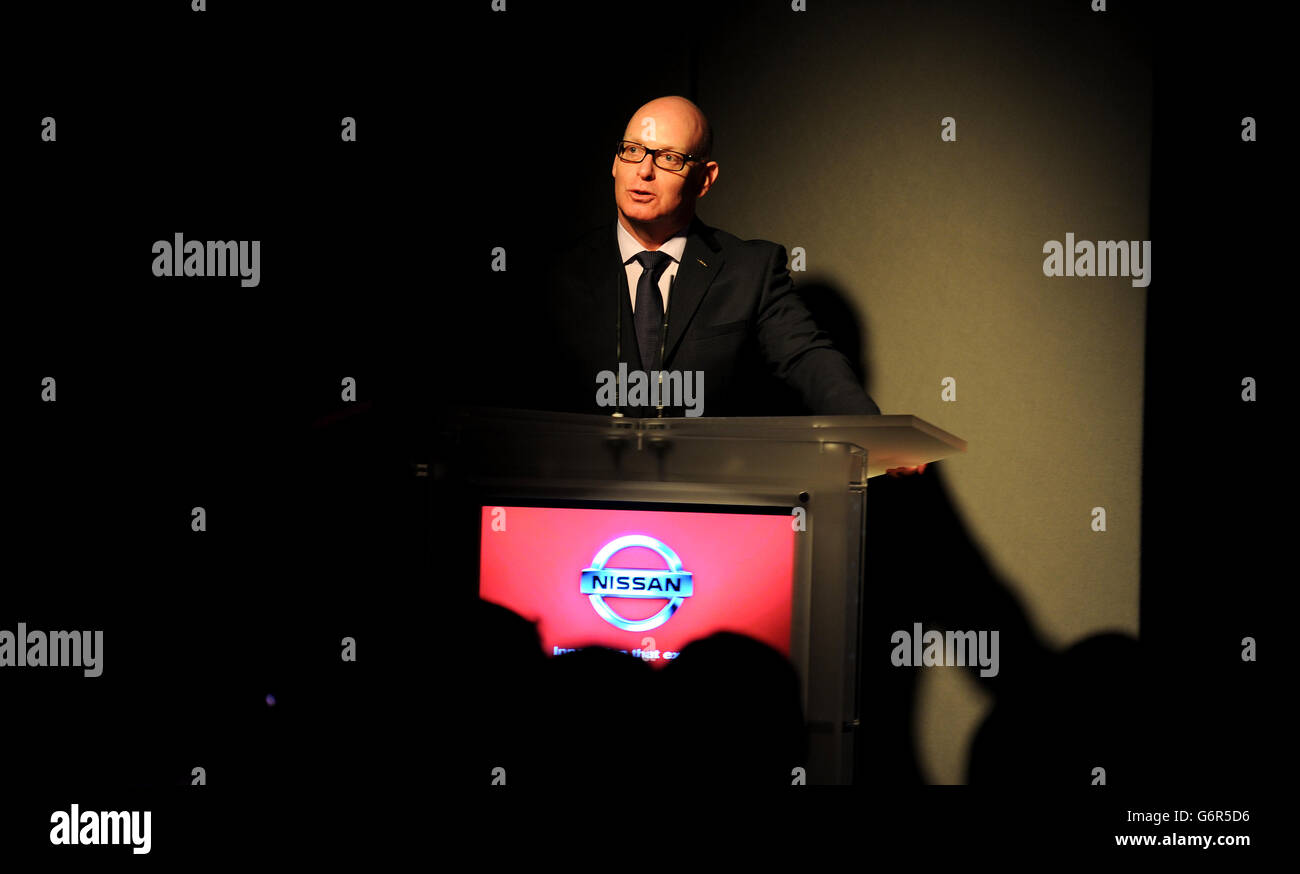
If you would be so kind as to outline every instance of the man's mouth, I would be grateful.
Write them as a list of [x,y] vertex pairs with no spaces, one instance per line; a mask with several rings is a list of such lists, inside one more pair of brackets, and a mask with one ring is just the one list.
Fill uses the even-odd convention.
[[655,197],[655,193],[639,189],[628,189],[629,193],[633,200],[639,202],[646,202]]

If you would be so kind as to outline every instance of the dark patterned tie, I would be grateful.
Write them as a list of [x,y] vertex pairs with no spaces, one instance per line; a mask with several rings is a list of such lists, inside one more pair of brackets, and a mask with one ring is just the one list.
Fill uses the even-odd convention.
[[647,373],[657,368],[661,338],[660,334],[664,315],[663,300],[658,286],[659,278],[672,261],[671,255],[661,252],[642,251],[634,257],[643,269],[638,282],[634,313],[636,334],[643,368]]

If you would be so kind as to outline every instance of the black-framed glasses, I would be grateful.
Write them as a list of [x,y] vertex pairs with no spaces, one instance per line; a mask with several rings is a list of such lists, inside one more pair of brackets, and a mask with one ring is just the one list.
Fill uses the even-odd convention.
[[630,141],[620,141],[615,148],[618,159],[630,163],[641,163],[647,155],[651,156],[655,165],[669,171],[681,171],[690,162],[701,162],[700,157],[665,149],[649,149],[642,144]]

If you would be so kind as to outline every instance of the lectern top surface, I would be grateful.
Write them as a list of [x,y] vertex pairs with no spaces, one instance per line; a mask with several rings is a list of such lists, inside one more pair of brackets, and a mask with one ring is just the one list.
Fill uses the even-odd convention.
[[670,439],[750,439],[801,442],[841,443],[859,447],[868,453],[870,476],[880,475],[890,468],[932,462],[967,451],[966,441],[912,415],[829,415],[762,417],[701,417],[635,418],[576,413],[559,413],[533,410],[465,409],[453,412],[452,420],[462,427],[491,429],[531,429],[538,433],[638,434],[659,436]]

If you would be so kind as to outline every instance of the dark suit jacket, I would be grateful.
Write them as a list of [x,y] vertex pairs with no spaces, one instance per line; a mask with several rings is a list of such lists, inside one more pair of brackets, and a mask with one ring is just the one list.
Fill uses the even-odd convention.
[[[668,333],[662,370],[703,371],[703,416],[770,415],[793,412],[832,414],[880,414],[879,408],[865,392],[846,359],[817,327],[793,288],[783,247],[763,240],[745,241],[695,219],[687,232],[688,239],[668,302]],[[629,371],[642,369],[625,269],[620,256],[615,225],[611,222],[588,234],[558,258],[550,275],[547,308],[552,346],[545,357],[556,369],[543,380],[550,389],[545,408],[577,412],[613,413],[596,404],[597,374],[605,369],[617,373],[620,359]],[[806,410],[774,409],[773,377],[794,389]],[[655,416],[654,409],[623,410],[629,416]],[[664,416],[684,416],[683,407],[664,408]]]

